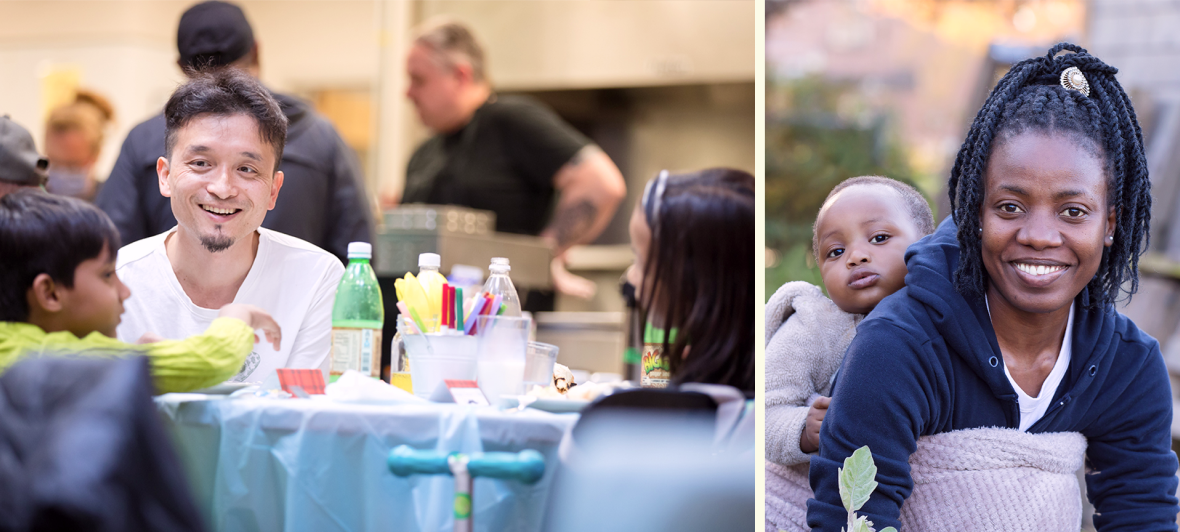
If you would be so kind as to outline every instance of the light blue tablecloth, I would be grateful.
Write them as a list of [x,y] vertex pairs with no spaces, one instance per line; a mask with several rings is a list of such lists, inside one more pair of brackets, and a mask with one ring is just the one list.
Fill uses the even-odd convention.
[[400,405],[345,404],[323,399],[301,400],[227,399],[189,394],[167,394],[156,400],[187,472],[195,499],[212,531],[377,531],[382,530],[440,532],[452,530],[453,478],[445,476],[394,477],[384,465],[389,451],[398,444],[450,452],[539,450],[545,457],[547,469],[542,480],[532,487],[509,481],[476,478],[473,495],[475,531],[540,531],[557,460],[556,447],[577,419],[577,414],[551,414],[534,410],[510,412],[450,404]]

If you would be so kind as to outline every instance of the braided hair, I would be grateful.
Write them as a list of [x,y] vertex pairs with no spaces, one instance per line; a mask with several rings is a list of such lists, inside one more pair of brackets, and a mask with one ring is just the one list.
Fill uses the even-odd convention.
[[[976,116],[952,167],[948,188],[961,253],[953,280],[960,294],[982,296],[986,290],[987,274],[983,264],[980,214],[984,191],[985,170],[993,147],[1025,132],[1065,135],[1103,162],[1107,188],[1107,206],[1115,209],[1118,235],[1111,246],[1105,247],[1097,274],[1087,285],[1090,307],[1099,308],[1113,303],[1127,280],[1131,285],[1125,289],[1128,299],[1138,288],[1137,268],[1139,257],[1147,248],[1151,205],[1150,184],[1142,134],[1129,98],[1115,77],[1117,69],[1104,63],[1081,47],[1068,43],[1060,43],[1050,49],[1047,55],[1019,62],[999,81]],[[1063,87],[1060,82],[1062,71],[1074,66],[1083,73],[1090,87],[1090,95]],[[1057,56],[1062,51],[1074,52]]]

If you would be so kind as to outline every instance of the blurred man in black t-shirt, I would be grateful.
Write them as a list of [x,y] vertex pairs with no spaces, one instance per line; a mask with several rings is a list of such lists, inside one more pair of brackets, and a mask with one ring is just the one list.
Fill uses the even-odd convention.
[[550,242],[556,258],[553,269],[555,287],[562,292],[585,296],[593,293],[593,284],[564,271],[562,255],[571,246],[590,242],[606,227],[626,192],[622,174],[605,153],[543,105],[527,97],[495,95],[485,72],[483,51],[466,26],[451,22],[428,26],[415,39],[406,64],[411,83],[406,95],[414,104],[423,123],[437,134],[417,148],[409,162],[402,202],[459,205],[496,212],[497,231],[541,236]]

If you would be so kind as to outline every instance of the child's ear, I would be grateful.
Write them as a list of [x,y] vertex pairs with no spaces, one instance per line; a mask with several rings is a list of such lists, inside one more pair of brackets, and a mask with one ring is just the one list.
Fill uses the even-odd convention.
[[61,287],[46,273],[41,273],[36,276],[31,287],[27,293],[28,300],[30,307],[30,312],[35,307],[46,312],[58,312],[62,310],[63,306],[60,296],[60,291]]

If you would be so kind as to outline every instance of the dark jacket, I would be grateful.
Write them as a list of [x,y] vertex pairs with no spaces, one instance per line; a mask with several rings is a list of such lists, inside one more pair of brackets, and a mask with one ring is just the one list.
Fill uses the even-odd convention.
[[[324,249],[346,261],[348,243],[354,241],[371,242],[373,222],[365,187],[353,155],[327,120],[316,113],[302,100],[273,92],[289,122],[283,157],[278,169],[284,172],[284,182],[274,209],[267,214],[261,226],[304,240]],[[160,114],[134,127],[125,141],[111,174],[96,199],[96,204],[110,216],[120,233],[124,245],[165,231],[176,225],[169,199],[160,195],[155,163],[165,152],[165,117]]]
[[160,420],[151,396],[153,390],[148,360],[144,357],[112,358],[33,357],[17,363],[0,375],[0,495],[0,531],[34,531],[39,530],[113,532],[154,531],[196,532],[203,529],[202,520],[192,500],[183,471]]
[[[878,467],[878,487],[860,512],[879,529],[898,526],[900,507],[913,490],[908,461],[920,436],[978,427],[1019,427],[1018,397],[1005,374],[1002,357],[983,298],[964,298],[954,289],[951,278],[960,254],[953,221],[947,220],[934,233],[911,246],[907,253],[907,287],[884,299],[861,324],[847,354],[821,431],[820,454],[811,460],[810,479],[816,498],[808,503],[808,523],[815,530],[837,532],[847,519],[839,494],[837,469],[855,449],[868,444]],[[1096,508],[1094,523],[1100,532],[1177,530],[1177,458],[1171,450],[1172,403],[1169,379],[1157,342],[1111,307],[1100,310],[1084,309],[1085,291],[1077,298],[1070,365],[1045,416],[1029,428],[1030,433],[1076,431],[1087,437],[1087,495]]]

